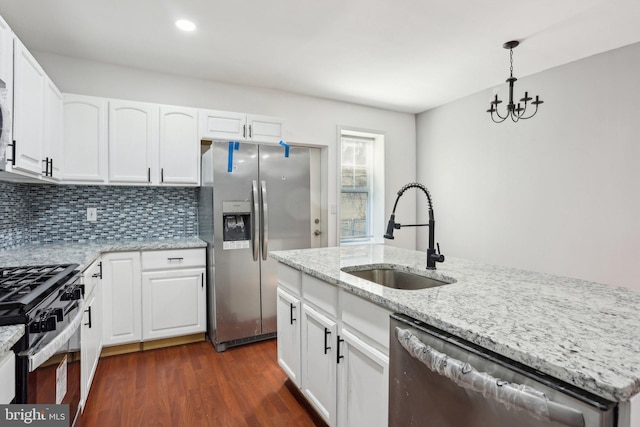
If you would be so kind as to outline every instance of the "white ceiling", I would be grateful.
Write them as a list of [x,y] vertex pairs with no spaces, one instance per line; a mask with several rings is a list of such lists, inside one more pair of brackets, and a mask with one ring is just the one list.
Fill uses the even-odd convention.
[[[502,48],[503,42],[514,39],[522,41],[514,53],[514,76],[521,77],[602,52],[640,41],[640,1],[632,0],[411,0],[105,0],[0,0],[0,13],[30,50],[48,52],[145,69],[218,81],[275,89],[406,112],[417,113],[504,82],[508,75],[508,52]],[[178,18],[192,19],[198,27],[194,33],[182,33],[173,24]]]

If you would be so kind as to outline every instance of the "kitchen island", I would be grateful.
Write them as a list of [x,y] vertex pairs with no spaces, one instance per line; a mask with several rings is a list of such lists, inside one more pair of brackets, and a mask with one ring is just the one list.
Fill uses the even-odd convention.
[[[629,401],[640,392],[640,293],[627,289],[546,274],[484,264],[450,257],[435,270],[426,270],[426,253],[381,245],[353,246],[272,252],[270,256],[288,266],[370,301],[391,311],[405,314],[608,400],[619,402]],[[394,266],[445,281],[454,283],[422,290],[401,290],[384,287],[341,271],[344,267],[365,265]],[[636,408],[635,397],[632,409]]]

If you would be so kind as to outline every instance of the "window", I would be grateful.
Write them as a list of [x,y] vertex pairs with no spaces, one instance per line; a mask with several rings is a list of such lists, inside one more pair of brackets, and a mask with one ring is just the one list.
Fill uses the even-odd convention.
[[372,195],[374,182],[373,175],[373,151],[375,139],[368,137],[361,137],[343,134],[341,141],[341,171],[340,204],[340,243],[371,241],[371,216],[373,199]]

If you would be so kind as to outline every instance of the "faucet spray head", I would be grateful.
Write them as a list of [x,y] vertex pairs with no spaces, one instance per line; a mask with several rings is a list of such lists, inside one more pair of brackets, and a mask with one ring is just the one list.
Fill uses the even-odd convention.
[[388,224],[386,233],[384,236],[385,239],[389,239],[393,240],[394,238],[393,234],[395,226],[395,214],[391,214]]

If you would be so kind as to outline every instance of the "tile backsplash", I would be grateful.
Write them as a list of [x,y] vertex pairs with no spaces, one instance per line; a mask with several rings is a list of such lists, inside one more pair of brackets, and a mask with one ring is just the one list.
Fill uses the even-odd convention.
[[[0,249],[32,242],[77,241],[188,237],[197,235],[197,188],[168,187],[82,186],[63,185],[57,186],[16,184],[0,182],[0,201],[2,212],[2,229],[0,233]],[[93,222],[87,221],[87,210],[90,206],[97,209],[97,220]]]

